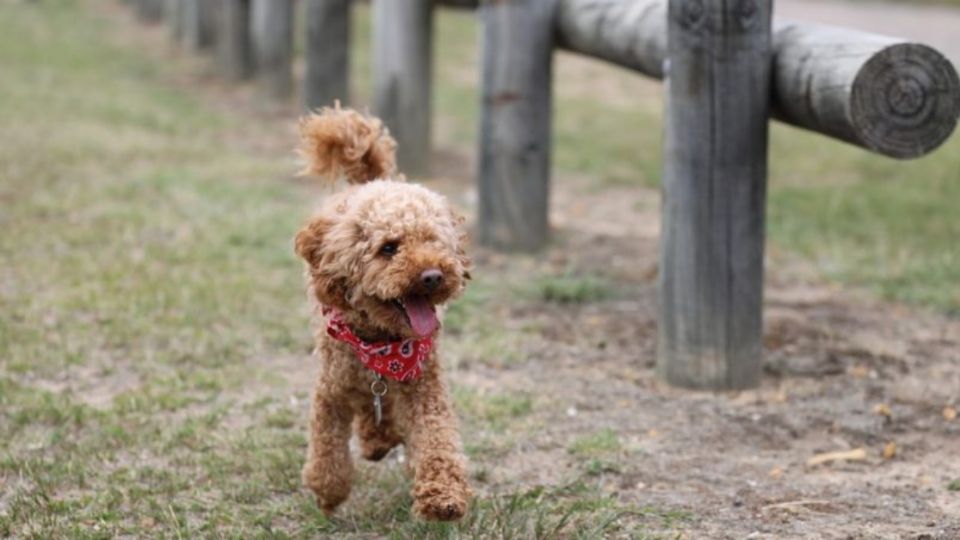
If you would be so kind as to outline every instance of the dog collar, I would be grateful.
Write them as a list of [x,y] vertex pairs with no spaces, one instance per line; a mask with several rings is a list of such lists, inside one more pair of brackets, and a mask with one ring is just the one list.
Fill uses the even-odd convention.
[[423,338],[381,342],[367,342],[359,338],[346,323],[340,311],[324,307],[323,314],[328,316],[326,332],[331,338],[349,344],[354,351],[356,358],[366,367],[379,375],[401,382],[407,382],[417,379],[422,373],[423,363],[428,357],[433,345],[433,336],[428,336]]

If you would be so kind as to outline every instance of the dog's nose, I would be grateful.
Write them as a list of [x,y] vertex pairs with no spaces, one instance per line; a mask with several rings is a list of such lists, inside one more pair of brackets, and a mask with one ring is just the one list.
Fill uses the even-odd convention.
[[423,271],[420,275],[420,280],[423,286],[429,290],[433,290],[440,286],[443,281],[443,273],[438,269],[430,269]]

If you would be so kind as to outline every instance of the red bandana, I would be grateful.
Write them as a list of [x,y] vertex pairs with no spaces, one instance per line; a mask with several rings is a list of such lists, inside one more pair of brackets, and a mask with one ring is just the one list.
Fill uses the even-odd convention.
[[407,339],[399,341],[367,343],[356,336],[343,319],[342,314],[334,310],[326,308],[322,312],[330,317],[327,324],[327,334],[334,339],[349,344],[355,352],[357,359],[369,369],[383,376],[402,382],[414,381],[421,375],[423,362],[427,359],[433,344],[433,336],[417,339]]

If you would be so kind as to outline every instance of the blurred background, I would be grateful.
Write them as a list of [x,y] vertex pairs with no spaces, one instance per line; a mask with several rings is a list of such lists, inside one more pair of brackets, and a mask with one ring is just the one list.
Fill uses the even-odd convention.
[[[472,287],[446,314],[444,350],[478,499],[460,525],[423,524],[412,517],[401,452],[374,467],[360,462],[353,497],[335,518],[324,517],[299,485],[311,383],[317,371],[301,265],[292,253],[292,237],[324,194],[320,186],[296,175],[296,129],[304,64],[304,4],[295,2],[294,94],[279,101],[266,96],[256,80],[228,84],[205,52],[195,50],[161,21],[145,23],[130,3],[104,0],[2,0],[0,12],[0,536],[32,538],[193,537],[264,537],[725,538],[831,537],[824,532],[887,538],[927,531],[934,538],[960,538],[960,421],[955,420],[960,390],[960,136],[920,159],[899,161],[775,122],[771,123],[764,382],[758,390],[710,395],[667,388],[654,377],[663,101],[661,82],[561,50],[555,53],[550,245],[540,252],[504,254],[477,246]],[[474,10],[436,8],[430,172],[411,178],[441,192],[474,220],[479,114],[478,19]],[[921,40],[960,63],[960,2],[779,0],[775,14]],[[352,7],[349,104],[362,109],[371,103],[371,7],[359,1]],[[847,455],[810,464],[810,458],[833,452]]]

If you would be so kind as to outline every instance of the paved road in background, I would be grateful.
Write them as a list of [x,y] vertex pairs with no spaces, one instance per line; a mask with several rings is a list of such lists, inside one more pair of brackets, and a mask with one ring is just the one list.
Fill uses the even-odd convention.
[[860,29],[872,32],[911,39],[931,46],[943,53],[960,69],[960,9],[936,6],[921,6],[902,4],[831,0],[774,0],[775,16]]

